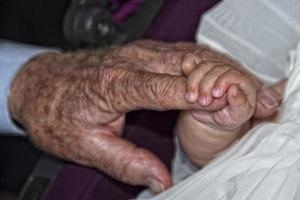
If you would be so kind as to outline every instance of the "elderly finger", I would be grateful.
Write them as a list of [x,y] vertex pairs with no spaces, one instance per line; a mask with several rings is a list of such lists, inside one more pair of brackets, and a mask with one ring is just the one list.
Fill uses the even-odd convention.
[[275,114],[277,111],[281,103],[281,95],[276,92],[273,88],[269,87],[262,87],[261,92],[260,90],[257,96],[257,100],[255,112],[254,116],[257,118],[262,118],[269,117]]
[[211,106],[204,107],[195,103],[188,103],[186,100],[186,95],[187,81],[185,77],[181,76],[174,76],[167,74],[161,74],[139,71],[129,70],[125,68],[112,69],[108,68],[100,73],[101,77],[99,79],[101,83],[94,82],[93,87],[96,87],[99,94],[105,94],[105,102],[109,103],[110,109],[120,113],[124,113],[129,111],[143,109],[149,109],[162,111],[175,109],[176,110],[200,109],[209,111],[218,109],[226,105],[226,99],[224,98],[218,99],[212,102]]
[[97,135],[92,135],[82,138],[84,143],[83,146],[88,146],[88,150],[87,155],[90,155],[90,160],[94,166],[120,181],[134,185],[144,185],[150,187],[153,192],[161,192],[169,188],[172,184],[170,174],[165,166],[156,156],[146,149],[140,148],[133,144],[117,136],[106,134],[99,134]]
[[262,103],[260,102],[262,101],[257,101],[256,107],[255,108],[254,117],[257,118],[267,118],[274,115],[278,110],[278,107],[270,107],[266,106]]
[[277,92],[263,89],[259,92],[258,98],[257,96],[258,101],[259,101],[266,107],[272,109],[270,108],[278,107],[280,105],[281,97]]
[[274,85],[268,87],[264,86],[262,88],[258,94],[257,99],[256,109],[255,112],[254,117],[259,118],[264,118],[269,117],[275,114],[280,106],[283,97],[284,89],[286,85],[287,80],[283,79]]

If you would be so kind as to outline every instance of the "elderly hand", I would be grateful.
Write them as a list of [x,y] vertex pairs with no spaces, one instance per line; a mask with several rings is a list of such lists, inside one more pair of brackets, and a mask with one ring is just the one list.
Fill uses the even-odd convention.
[[[194,43],[188,42],[168,43],[159,41],[147,40],[142,40],[133,42],[115,50],[110,56],[120,56],[124,58],[134,59],[138,60],[142,63],[144,63],[144,69],[151,72],[166,73],[173,75],[182,75],[189,76],[196,66],[204,62],[215,62],[233,66],[240,70],[245,71],[242,65],[237,61],[228,55],[216,51],[205,45],[198,45]],[[254,115],[255,118],[266,118],[275,114],[281,104],[282,94],[275,89],[277,88],[270,86],[264,86],[259,79],[252,74],[251,78],[254,84],[258,93],[256,107]],[[193,95],[192,91],[187,88],[186,99],[189,102],[194,103]],[[197,92],[194,97],[197,98]]]
[[[118,48],[105,54],[99,52],[55,53],[48,53],[38,56],[27,63],[17,75],[12,86],[9,101],[12,116],[23,125],[33,142],[44,150],[58,156],[84,165],[98,168],[115,178],[124,182],[137,185],[148,185],[153,191],[160,192],[171,186],[171,179],[168,171],[158,158],[145,149],[140,148],[121,138],[124,126],[125,114],[130,111],[141,109],[165,110],[174,109],[188,109],[215,110],[225,106],[225,98],[214,101],[210,107],[204,107],[196,103],[192,104],[185,102],[186,84],[186,78],[178,74],[179,70],[172,67],[173,61],[168,65],[169,54],[155,56],[149,60],[148,54],[133,57],[129,56],[123,56],[124,48],[118,57]],[[158,68],[154,65],[158,63],[163,63]]]

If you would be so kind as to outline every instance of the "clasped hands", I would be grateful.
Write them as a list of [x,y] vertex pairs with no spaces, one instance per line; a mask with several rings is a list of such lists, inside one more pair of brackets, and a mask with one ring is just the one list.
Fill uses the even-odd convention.
[[[122,138],[126,113],[134,110],[149,109],[161,111],[170,110],[193,110],[197,119],[215,125],[210,120],[217,119],[219,115],[229,115],[231,102],[248,106],[241,106],[248,111],[243,120],[248,120],[255,113],[259,117],[269,116],[275,113],[281,97],[271,88],[262,89],[261,83],[256,79],[240,68],[240,64],[225,55],[213,51],[205,46],[201,46],[191,43],[175,43],[171,44],[155,41],[144,40],[131,43],[124,46],[104,51],[86,51],[66,53],[45,53],[34,58],[19,71],[12,85],[9,101],[9,105],[13,118],[23,125],[32,141],[43,150],[65,159],[96,168],[121,181],[131,184],[149,186],[154,192],[160,192],[170,187],[172,183],[168,170],[158,158],[148,150],[141,148]],[[234,122],[228,121],[228,127],[234,126]],[[257,95],[265,98],[256,99]],[[221,79],[222,74],[227,74]],[[235,117],[239,118],[240,112]],[[222,122],[217,122],[223,126]]]

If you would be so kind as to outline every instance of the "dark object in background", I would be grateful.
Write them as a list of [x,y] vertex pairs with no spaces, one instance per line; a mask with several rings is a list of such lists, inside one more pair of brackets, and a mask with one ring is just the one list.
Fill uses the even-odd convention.
[[44,199],[46,192],[51,186],[53,181],[63,165],[63,160],[57,158],[53,156],[47,155],[45,155],[40,158],[38,162],[35,166],[27,181],[22,190],[19,194],[18,196],[18,200],[39,200]]
[[0,38],[5,39],[51,47],[57,47],[65,49],[71,49],[91,47],[104,47],[122,44],[140,38],[146,31],[162,6],[165,0],[42,0],[0,0]]
[[66,42],[63,36],[62,30],[64,14],[69,6],[71,0],[0,0],[0,38],[32,44],[54,47],[59,47],[66,46]]
[[29,174],[32,170],[40,157],[42,153],[33,146],[29,139],[25,137],[5,136],[0,135],[0,190],[5,191],[9,191],[13,193],[18,194],[20,190],[23,186]]
[[64,35],[70,46],[74,48],[83,47],[106,47],[114,45],[120,45],[139,38],[144,34],[154,18],[158,13],[164,2],[164,0],[129,0],[125,1],[115,0],[73,0],[67,11],[64,19],[63,28]]

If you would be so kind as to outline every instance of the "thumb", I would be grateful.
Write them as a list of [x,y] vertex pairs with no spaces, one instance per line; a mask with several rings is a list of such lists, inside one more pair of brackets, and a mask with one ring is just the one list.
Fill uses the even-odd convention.
[[158,193],[163,191],[171,187],[172,183],[169,171],[167,169],[163,163],[153,154],[149,151],[143,148],[140,148],[122,138],[112,134],[101,134],[97,135],[94,135],[87,137],[84,139],[87,144],[90,148],[90,160],[95,167],[120,181],[134,185],[144,185],[150,187],[151,190]]
[[281,99],[282,99],[281,95],[274,90],[273,88],[269,87],[263,87],[259,92],[257,97],[257,101],[255,110],[254,117],[259,118],[264,118],[269,117],[276,113],[281,103]]
[[243,122],[248,120],[252,115],[254,111],[254,108],[250,105],[249,101],[246,96],[239,88],[237,85],[232,85],[228,90],[227,101],[228,99],[228,110],[229,114],[234,121],[239,122]]

